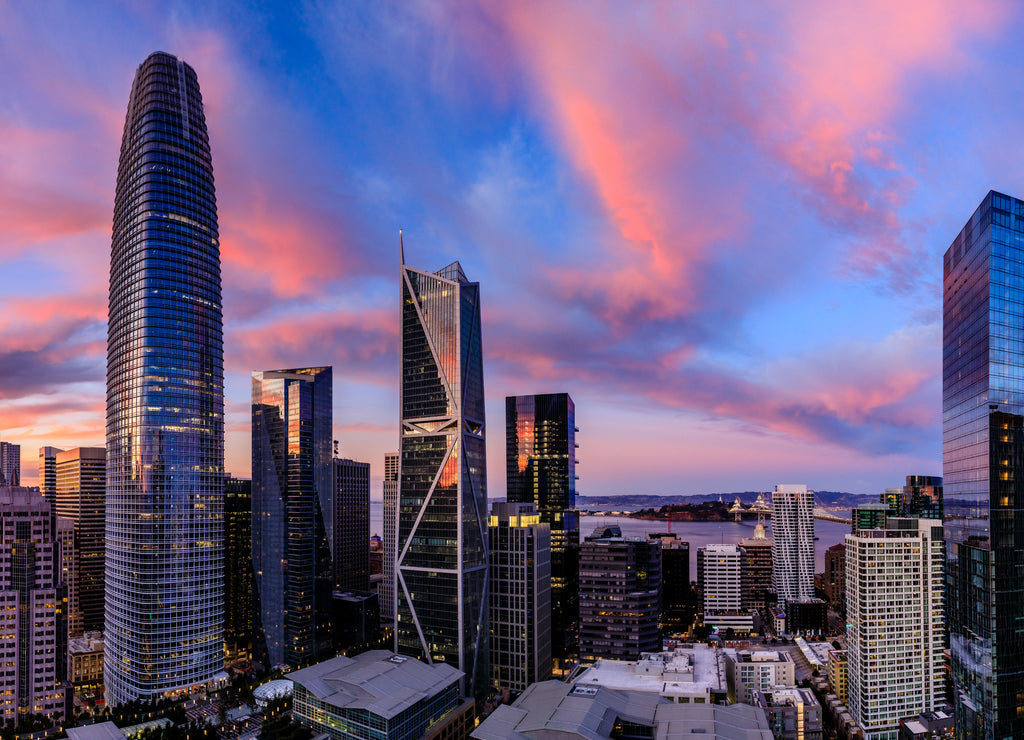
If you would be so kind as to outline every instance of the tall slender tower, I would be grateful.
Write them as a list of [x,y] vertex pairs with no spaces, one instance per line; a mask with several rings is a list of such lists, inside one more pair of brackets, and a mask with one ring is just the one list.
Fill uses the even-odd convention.
[[1024,614],[1024,360],[1024,322],[1022,318],[1024,258],[1020,235],[1024,230],[1024,201],[990,191],[944,255],[943,390],[943,482],[946,512],[955,516],[946,523],[949,637],[957,737],[969,739],[1024,737]]
[[55,513],[73,522],[75,555],[73,567],[72,583],[68,583],[68,618],[69,634],[78,635],[88,631],[102,631],[104,624],[104,588],[106,469],[106,450],[102,447],[72,449],[59,452],[56,457]]
[[549,524],[551,540],[551,591],[553,658],[560,672],[572,664],[578,655],[579,587],[579,518],[575,507],[576,479],[575,405],[568,393],[506,396],[506,477],[508,502],[534,503],[543,523]]
[[64,451],[55,447],[47,446],[39,449],[39,487],[44,497],[53,509],[56,505],[56,460],[57,454]]
[[813,598],[814,594],[813,586],[814,568],[814,493],[804,485],[792,485],[780,484],[775,487],[772,496],[772,559],[773,585],[781,602]]
[[395,583],[395,572],[398,498],[398,481],[399,453],[386,453],[384,464],[384,477],[382,485],[383,501],[383,570],[384,574],[383,594],[380,600],[380,612],[383,619],[394,620],[396,592]]
[[330,657],[330,599],[334,584],[333,557],[335,549],[333,464],[332,459],[332,367],[320,367],[256,372],[252,373],[252,526],[253,560],[257,606],[255,657],[269,667],[284,665],[295,667]]
[[183,61],[165,53],[153,53],[138,67],[131,91],[120,156],[114,209],[110,274],[107,373],[107,496],[106,519],[105,681],[107,701],[115,704],[187,689],[207,683],[223,670],[223,357],[220,254],[212,164],[201,95],[195,70]]
[[487,691],[489,674],[488,577],[484,402],[479,285],[468,281],[458,261],[435,273],[420,272],[403,264],[401,268],[402,313],[401,412],[396,574],[397,590],[396,651],[434,663],[443,661],[466,673],[465,693],[481,698]]

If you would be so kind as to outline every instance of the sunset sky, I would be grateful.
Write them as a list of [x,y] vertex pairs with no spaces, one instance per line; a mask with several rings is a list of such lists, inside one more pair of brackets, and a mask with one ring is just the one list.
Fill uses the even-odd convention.
[[384,454],[398,447],[399,228],[409,265],[434,271],[457,258],[482,291],[489,494],[504,495],[504,396],[567,390],[576,402],[582,495],[767,490],[780,481],[873,495],[913,474],[941,474],[941,257],[988,189],[1024,196],[1024,9],[1015,3],[860,0],[851,3],[393,2],[278,4],[276,11],[253,10],[243,3],[34,3],[0,0],[0,439],[22,445],[23,484],[35,485],[37,448],[104,444],[106,304],[113,197],[122,128],[134,70],[152,50],[177,54],[196,69],[205,100],[219,207],[224,288],[227,470],[248,477],[251,370],[333,364],[335,432],[343,455],[371,462],[377,498]]

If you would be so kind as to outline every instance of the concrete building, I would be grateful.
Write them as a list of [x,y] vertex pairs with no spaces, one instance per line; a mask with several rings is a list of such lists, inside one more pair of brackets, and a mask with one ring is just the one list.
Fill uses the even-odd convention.
[[26,714],[44,714],[59,720],[65,717],[67,692],[67,628],[65,620],[66,589],[59,579],[61,571],[61,546],[55,531],[56,519],[49,505],[38,491],[20,487],[0,487],[0,653],[5,656],[7,670],[0,677],[0,718],[11,723]]
[[513,704],[500,706],[472,732],[471,737],[477,740],[648,740],[688,740],[696,737],[723,740],[772,740],[766,714],[749,705],[718,706],[674,703],[655,693],[614,689],[600,686],[570,685],[557,680],[532,684]]
[[39,449],[39,484],[40,490],[47,501],[53,508],[56,504],[56,457],[58,453],[63,452],[63,450],[52,446],[47,446]]
[[509,503],[494,503],[492,507],[488,530],[490,566],[490,658],[492,687],[522,692],[529,684],[550,679],[552,675],[551,602],[550,575],[550,528],[541,518],[533,504]]
[[419,740],[429,738],[456,740],[467,737],[475,719],[473,700],[464,701],[460,695],[461,672],[450,665],[440,662],[429,665],[412,658],[377,649],[351,657],[340,656],[288,674],[287,678],[293,681],[293,719],[311,729],[315,736],[322,734],[336,740]]
[[580,634],[579,641],[581,662],[592,662],[599,659],[635,660],[644,652],[660,650],[661,566],[660,542],[637,538],[623,538],[617,528],[611,528],[586,539],[580,550]]
[[104,646],[101,632],[89,632],[82,636],[70,638],[68,642],[68,679],[77,690],[82,688],[102,686],[103,678]]
[[334,533],[333,539],[334,575],[335,587],[343,590],[366,591],[370,588],[369,552],[370,529],[369,518],[370,496],[370,463],[335,458],[333,462],[334,468],[334,511],[333,521]]
[[713,704],[727,699],[728,689],[724,653],[701,643],[688,647],[678,647],[671,651],[644,653],[638,661],[600,660],[584,669],[571,683],[580,687],[604,687],[613,689],[657,694],[675,703]]
[[398,453],[387,453],[384,459],[384,476],[382,485],[383,505],[383,590],[380,600],[381,618],[390,621],[394,620],[396,595],[395,584],[395,570],[397,531],[399,457]]
[[792,485],[780,484],[775,487],[772,496],[772,534],[773,584],[779,600],[783,604],[792,599],[813,598],[814,556],[814,492],[803,485]]
[[941,523],[933,519],[889,518],[884,529],[873,529],[846,536],[849,707],[868,740],[896,740],[900,719],[936,709],[944,703],[943,644],[945,636],[944,579],[945,550]]
[[752,703],[767,715],[774,740],[823,740],[822,707],[810,689],[802,688],[779,688],[768,692],[754,691],[752,697]]
[[743,552],[737,545],[710,544],[697,549],[697,585],[701,600],[703,623],[722,632],[731,629],[738,634],[748,634],[754,630],[754,618],[752,613],[744,609],[744,586],[742,574]]
[[831,650],[828,655],[827,668],[828,681],[832,691],[844,705],[848,703],[848,655],[846,650]]
[[102,631],[104,626],[105,600],[105,566],[106,452],[105,447],[92,448],[78,448],[57,452],[55,462],[55,487],[56,515],[73,521],[75,556],[72,578],[68,585],[68,627],[70,635],[80,635],[84,632]]
[[845,543],[838,543],[826,549],[823,589],[831,605],[842,610],[845,604]]
[[744,651],[726,651],[726,669],[729,691],[729,700],[738,703],[751,703],[753,691],[767,692],[776,687],[795,687],[795,664],[790,654],[783,651]]

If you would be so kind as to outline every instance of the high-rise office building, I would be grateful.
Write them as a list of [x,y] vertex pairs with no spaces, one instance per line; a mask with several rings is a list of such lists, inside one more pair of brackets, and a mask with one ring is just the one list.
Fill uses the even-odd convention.
[[839,543],[828,548],[825,553],[824,590],[830,604],[842,610],[845,608],[846,569],[846,549],[845,544]]
[[1022,232],[1024,228],[1024,201],[990,191],[946,252],[944,257],[943,388],[943,480],[946,508],[958,515],[946,525],[949,635],[957,738],[1024,738],[1024,629],[1024,502],[1019,481],[1024,480],[1024,392],[1021,387],[1024,358],[1024,326],[1020,306],[1024,302]]
[[906,479],[906,484],[902,490],[900,517],[916,517],[942,520],[944,515],[943,492],[942,478],[937,476],[908,475]]
[[551,641],[550,556],[550,527],[542,522],[533,504],[495,503],[492,507],[489,526],[490,590],[490,626],[491,630],[490,659],[492,685],[500,690],[524,691],[530,684],[550,679],[552,675]]
[[104,447],[92,448],[78,448],[59,452],[56,457],[56,514],[73,521],[76,557],[74,561],[72,582],[68,584],[68,633],[77,636],[86,631],[102,631],[104,626],[105,520],[106,496],[106,451]]
[[331,649],[331,594],[333,590],[334,488],[332,458],[333,391],[331,366],[256,372],[252,374],[252,520],[253,563],[257,611],[255,658],[269,667],[281,665],[296,667],[329,657]]
[[772,535],[773,584],[780,602],[812,598],[814,594],[813,586],[814,568],[814,493],[804,485],[779,484],[775,488],[772,495]]
[[738,545],[710,544],[697,549],[697,581],[701,602],[701,610],[704,624],[724,632],[731,629],[735,632],[748,634],[753,630],[754,618],[746,606],[746,592],[742,571],[745,558],[744,552]]
[[44,497],[52,508],[56,506],[56,455],[64,450],[50,446],[39,448],[39,487]]
[[252,491],[251,480],[237,478],[227,475],[225,479],[224,536],[225,547],[224,564],[225,621],[224,629],[225,654],[228,659],[251,659],[254,633],[254,579],[252,553]]
[[580,547],[580,624],[579,637],[580,661],[591,662],[601,659],[637,660],[642,652],[658,651],[661,647],[659,623],[661,594],[661,544],[659,540],[623,537],[616,526],[587,538]]
[[848,672],[848,697],[851,714],[864,731],[865,740],[898,740],[901,719],[935,710],[944,703],[943,649],[945,634],[944,605],[944,542],[941,522],[930,519],[889,518],[884,527],[846,536]]
[[738,544],[743,552],[742,574],[744,585],[744,608],[764,612],[768,604],[768,594],[772,587],[772,554],[773,540],[764,537],[764,529],[759,527],[756,531],[755,537],[741,539]]
[[13,724],[28,714],[42,714],[64,719],[67,694],[66,676],[67,632],[64,616],[67,592],[59,579],[61,571],[61,545],[55,530],[56,518],[41,494],[30,489],[17,487],[0,487],[0,605],[0,650],[5,657],[5,670],[0,673],[0,718]]
[[689,616],[692,611],[693,603],[690,581],[690,555],[688,543],[669,533],[650,533],[648,539],[659,540],[661,544],[662,562],[662,603],[660,625],[664,634],[685,630],[689,625]]
[[384,476],[382,485],[383,503],[383,591],[380,601],[380,612],[383,619],[391,620],[395,619],[395,606],[396,592],[395,571],[397,532],[399,453],[387,453],[384,462]]
[[106,700],[113,704],[187,690],[210,681],[223,672],[223,463],[224,457],[222,300],[218,228],[211,156],[198,78],[192,67],[174,56],[155,52],[140,65],[134,78],[122,140],[113,218],[108,321],[106,446],[107,454],[105,661]]
[[468,281],[458,261],[435,273],[422,272],[403,264],[401,268],[402,315],[400,465],[396,555],[396,652],[432,662],[446,662],[464,672],[466,693],[481,699],[489,687],[489,660],[487,528],[488,521],[485,452],[485,421],[479,285]]
[[20,445],[0,441],[0,486],[20,486]]
[[334,468],[334,580],[336,589],[367,591],[370,585],[369,558],[370,536],[369,509],[370,463],[335,458],[333,462]]
[[556,393],[506,397],[506,466],[507,500],[511,502],[533,503],[551,530],[551,572],[553,658],[562,670],[578,656],[579,586],[579,518],[576,509],[576,445],[575,405],[568,393]]

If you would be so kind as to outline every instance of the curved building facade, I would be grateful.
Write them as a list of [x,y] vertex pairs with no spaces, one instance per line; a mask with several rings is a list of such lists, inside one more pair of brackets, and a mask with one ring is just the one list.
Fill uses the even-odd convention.
[[107,496],[106,519],[105,679],[107,701],[115,704],[175,692],[203,684],[223,670],[223,356],[220,258],[212,164],[201,95],[195,70],[175,56],[155,52],[138,69],[132,87],[121,147],[114,212],[110,277],[107,376]]

